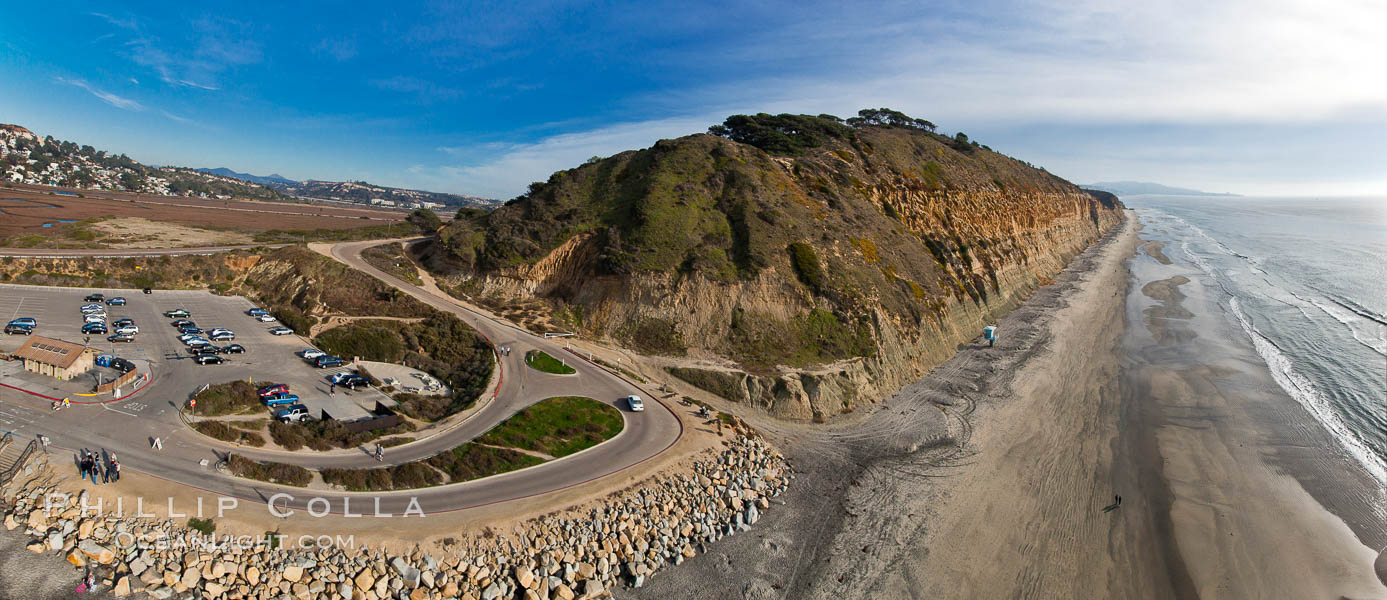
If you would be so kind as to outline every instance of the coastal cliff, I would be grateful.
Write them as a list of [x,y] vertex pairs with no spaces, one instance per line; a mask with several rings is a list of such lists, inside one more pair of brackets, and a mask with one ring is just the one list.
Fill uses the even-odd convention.
[[1109,194],[1085,192],[1065,180],[957,136],[939,136],[929,123],[882,109],[845,122],[828,116],[780,115],[737,116],[708,133],[668,140],[559,172],[494,212],[464,211],[422,253],[423,262],[449,290],[485,304],[543,303],[555,325],[629,348],[695,386],[783,418],[820,420],[885,396],[950,357],[987,324],[1011,309],[1124,218],[1120,202]]

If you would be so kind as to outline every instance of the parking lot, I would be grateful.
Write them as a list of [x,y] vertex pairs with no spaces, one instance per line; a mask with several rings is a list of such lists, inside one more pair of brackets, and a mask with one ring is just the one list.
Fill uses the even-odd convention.
[[[239,379],[289,384],[316,419],[326,409],[335,419],[346,420],[368,417],[377,400],[393,404],[384,394],[372,389],[355,391],[338,389],[335,396],[329,394],[327,376],[347,368],[317,369],[295,354],[311,345],[298,335],[275,336],[268,332],[279,323],[261,323],[245,313],[255,305],[241,296],[217,296],[206,292],[157,290],[148,296],[136,290],[43,287],[0,284],[0,315],[6,322],[17,317],[33,317],[39,322],[34,334],[88,345],[103,353],[111,353],[134,361],[140,370],[149,370],[154,378],[143,405],[178,405],[201,386]],[[235,331],[235,342],[247,348],[245,354],[223,354],[225,365],[197,365],[187,347],[177,339],[179,332],[162,313],[180,308],[190,311],[190,318],[205,331],[217,326]],[[85,336],[81,333],[83,296],[94,293],[127,298],[126,306],[106,306],[109,321],[130,317],[140,329],[132,343],[109,343],[104,335]],[[27,335],[0,335],[0,350],[11,352],[23,344]],[[221,347],[234,342],[215,342]]]

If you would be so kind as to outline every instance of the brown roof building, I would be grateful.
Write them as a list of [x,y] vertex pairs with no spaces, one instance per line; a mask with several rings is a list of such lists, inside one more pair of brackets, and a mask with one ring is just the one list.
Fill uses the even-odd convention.
[[13,354],[23,360],[26,371],[54,377],[60,379],[67,380],[93,369],[96,351],[80,344],[35,335],[31,335],[28,340]]

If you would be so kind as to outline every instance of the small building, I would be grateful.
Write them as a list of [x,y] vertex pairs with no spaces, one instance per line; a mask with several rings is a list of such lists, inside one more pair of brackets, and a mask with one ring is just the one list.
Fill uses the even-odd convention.
[[13,354],[24,361],[24,370],[64,380],[69,380],[92,369],[94,365],[95,350],[79,344],[32,334],[27,341]]

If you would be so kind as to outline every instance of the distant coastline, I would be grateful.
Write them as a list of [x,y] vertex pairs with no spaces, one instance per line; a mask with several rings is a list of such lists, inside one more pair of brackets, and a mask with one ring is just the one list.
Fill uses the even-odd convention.
[[1120,197],[1140,195],[1180,196],[1207,196],[1240,197],[1240,194],[1221,192],[1207,192],[1193,189],[1174,187],[1152,182],[1124,181],[1116,181],[1112,182],[1098,182],[1090,184],[1080,184],[1080,188],[1109,192]]

